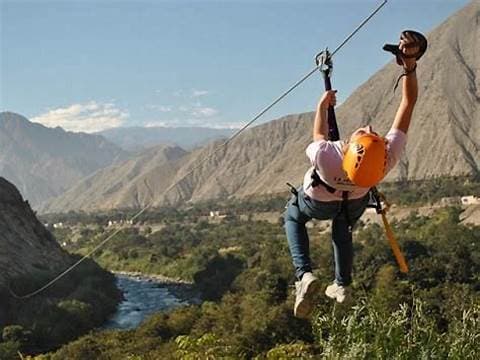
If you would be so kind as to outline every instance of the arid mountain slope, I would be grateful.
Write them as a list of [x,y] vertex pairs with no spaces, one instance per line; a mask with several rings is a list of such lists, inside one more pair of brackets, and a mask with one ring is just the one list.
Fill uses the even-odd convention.
[[70,204],[74,203],[76,207],[85,209],[106,208],[117,208],[138,207],[147,203],[154,194],[162,193],[165,189],[161,187],[169,183],[177,171],[179,163],[186,152],[178,146],[159,146],[150,149],[131,159],[119,164],[110,166],[100,170],[85,179],[57,199],[52,202],[51,207],[60,208],[70,208]]
[[45,200],[61,194],[81,179],[99,169],[111,164],[117,159],[126,159],[126,153],[118,147],[108,142],[102,136],[67,132],[60,128],[51,129],[39,124],[32,123],[22,116],[11,112],[1,112],[0,117],[0,175],[12,182],[17,186],[24,197],[35,207]]
[[[210,155],[219,143],[211,144],[182,157],[175,165],[169,164],[167,168],[160,166],[149,173],[150,185],[148,189],[143,185],[145,175],[140,173],[124,182],[124,187],[108,194],[100,194],[102,200],[90,196],[87,202],[81,187],[70,191],[43,210],[48,211],[67,211],[72,209],[95,210],[101,208],[144,206],[148,204],[161,205],[167,202],[194,201],[223,197],[273,193],[286,190],[285,181],[299,184],[308,165],[304,150],[311,140],[312,112],[290,116],[247,130],[182,181],[183,175]],[[443,175],[480,174],[480,1],[474,1],[447,20],[428,35],[429,49],[419,63],[418,70],[420,93],[410,131],[406,152],[400,164],[386,180],[403,179],[419,179]],[[338,108],[337,115],[341,134],[349,134],[359,125],[372,124],[377,131],[385,133],[391,124],[400,100],[401,89],[393,95],[393,86],[402,69],[392,61],[361,86]],[[104,181],[109,176],[105,174],[100,178],[93,177],[88,180],[92,186],[98,181]],[[165,190],[178,181],[180,181],[167,195]],[[389,42],[399,34],[392,34],[385,42]],[[178,169],[173,177],[164,175],[172,173],[173,169]]]

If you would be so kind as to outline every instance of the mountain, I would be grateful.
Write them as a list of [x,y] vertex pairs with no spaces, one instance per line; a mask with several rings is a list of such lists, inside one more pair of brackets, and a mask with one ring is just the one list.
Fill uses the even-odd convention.
[[128,151],[137,151],[158,145],[177,145],[187,150],[197,146],[203,145],[210,141],[221,138],[228,137],[233,134],[234,130],[225,128],[221,129],[208,128],[204,127],[182,127],[178,128],[160,127],[123,127],[105,130],[97,133],[113,143]]
[[28,202],[24,201],[16,187],[0,176],[0,229],[0,288],[8,286],[10,279],[31,274],[48,273],[66,268],[72,260],[68,254],[62,250],[53,237],[37,219]]
[[9,112],[0,112],[0,175],[12,182],[19,188],[23,196],[35,207],[43,201],[60,194],[81,179],[99,169],[111,164],[115,161],[126,159],[126,152],[106,140],[102,136],[68,132],[59,127],[52,129],[39,124],[30,122],[23,116]]
[[150,200],[153,194],[160,193],[165,189],[157,187],[168,182],[177,172],[179,163],[188,152],[177,146],[160,145],[147,150],[127,161],[104,168],[91,175],[57,199],[53,200],[49,206],[53,208],[68,208],[70,203],[74,203],[81,208],[117,208],[138,207]]
[[[480,2],[474,1],[448,19],[427,36],[429,40],[429,49],[418,65],[419,97],[408,136],[408,145],[400,164],[387,176],[387,181],[405,179],[421,179],[444,175],[480,175]],[[304,149],[311,140],[313,112],[295,115],[290,115],[269,123],[249,129],[231,141],[228,146],[217,151],[213,157],[202,163],[221,142],[216,142],[195,150],[163,169],[160,165],[150,176],[152,181],[149,188],[141,186],[143,180],[136,178],[125,179],[125,185],[131,192],[127,197],[139,200],[135,203],[122,201],[127,195],[123,190],[110,193],[108,201],[92,203],[84,200],[82,190],[69,192],[44,209],[51,212],[67,211],[72,209],[95,210],[101,208],[143,206],[148,204],[161,205],[166,202],[193,201],[233,196],[240,197],[259,194],[275,193],[286,190],[285,181],[300,184],[308,164]],[[336,111],[341,134],[348,134],[361,125],[370,124],[381,133],[385,133],[391,125],[400,100],[400,90],[393,94],[393,86],[401,70],[392,60],[352,94]],[[166,194],[166,190],[177,182],[173,190]],[[92,187],[97,180],[93,176],[90,180]],[[168,177],[163,175],[176,170],[175,174]],[[182,179],[195,166],[193,173]]]

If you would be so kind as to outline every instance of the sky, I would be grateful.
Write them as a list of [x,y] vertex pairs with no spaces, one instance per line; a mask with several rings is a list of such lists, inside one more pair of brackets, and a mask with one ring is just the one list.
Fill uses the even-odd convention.
[[[382,0],[221,0],[214,1],[192,0],[150,1],[84,0],[46,1],[0,0],[0,111],[12,111],[50,127],[60,126],[69,131],[93,132],[120,126],[172,126],[241,127],[315,66],[314,59],[316,54],[327,47],[333,50]],[[389,0],[385,7],[334,57],[333,87],[337,89],[339,102],[344,101],[357,87],[393,58],[381,49],[384,43],[397,43],[401,30],[409,28],[424,32],[430,31],[468,3],[468,0]],[[258,124],[289,114],[312,111],[323,91],[323,81],[320,73],[312,76],[296,90],[259,120]]]

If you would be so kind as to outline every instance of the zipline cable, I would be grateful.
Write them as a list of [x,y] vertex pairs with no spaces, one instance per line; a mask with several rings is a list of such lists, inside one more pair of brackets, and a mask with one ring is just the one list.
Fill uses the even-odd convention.
[[[211,152],[210,154],[184,175],[176,182],[175,182],[164,192],[167,193],[182,181],[210,159],[241,133],[278,103],[322,67],[322,64],[319,64],[310,71],[277,98],[269,105],[262,110],[253,118],[228,139]],[[388,1],[384,0],[381,4],[350,33],[330,55],[331,58],[377,13]]]
[[363,22],[347,36],[343,42],[331,53],[330,58],[332,58],[349,40],[367,23],[382,7],[386,4],[388,0],[384,0],[383,3],[380,4]]
[[[255,116],[251,120],[215,149],[205,158],[192,168],[175,182],[165,191],[165,195],[182,181],[210,159],[217,153],[231,142],[235,138],[257,120],[278,103],[322,67],[322,64],[318,64],[271,103],[262,110]],[[116,230],[93,249],[76,262],[47,283],[33,292],[23,295],[18,295],[9,287],[10,293],[17,299],[21,300],[30,298],[46,290],[78,266],[117,235],[121,231],[127,226],[124,225]],[[350,33],[331,54],[330,57],[337,53],[371,18],[388,2],[384,0],[381,4]],[[152,206],[152,202],[144,207],[130,219],[127,223],[132,222]]]

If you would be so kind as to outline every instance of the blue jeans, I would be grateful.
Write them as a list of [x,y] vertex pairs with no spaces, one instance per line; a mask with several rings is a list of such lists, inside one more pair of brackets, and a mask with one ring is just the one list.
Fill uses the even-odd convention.
[[297,278],[300,280],[304,273],[312,271],[309,253],[309,239],[305,224],[313,218],[321,220],[332,220],[332,239],[335,267],[335,282],[340,285],[348,286],[351,282],[353,255],[352,233],[348,227],[354,225],[364,212],[369,200],[369,194],[360,199],[348,200],[348,220],[344,209],[342,209],[342,201],[321,202],[310,198],[304,194],[303,186],[298,191],[298,195],[293,197],[288,203],[284,215],[286,234]]

